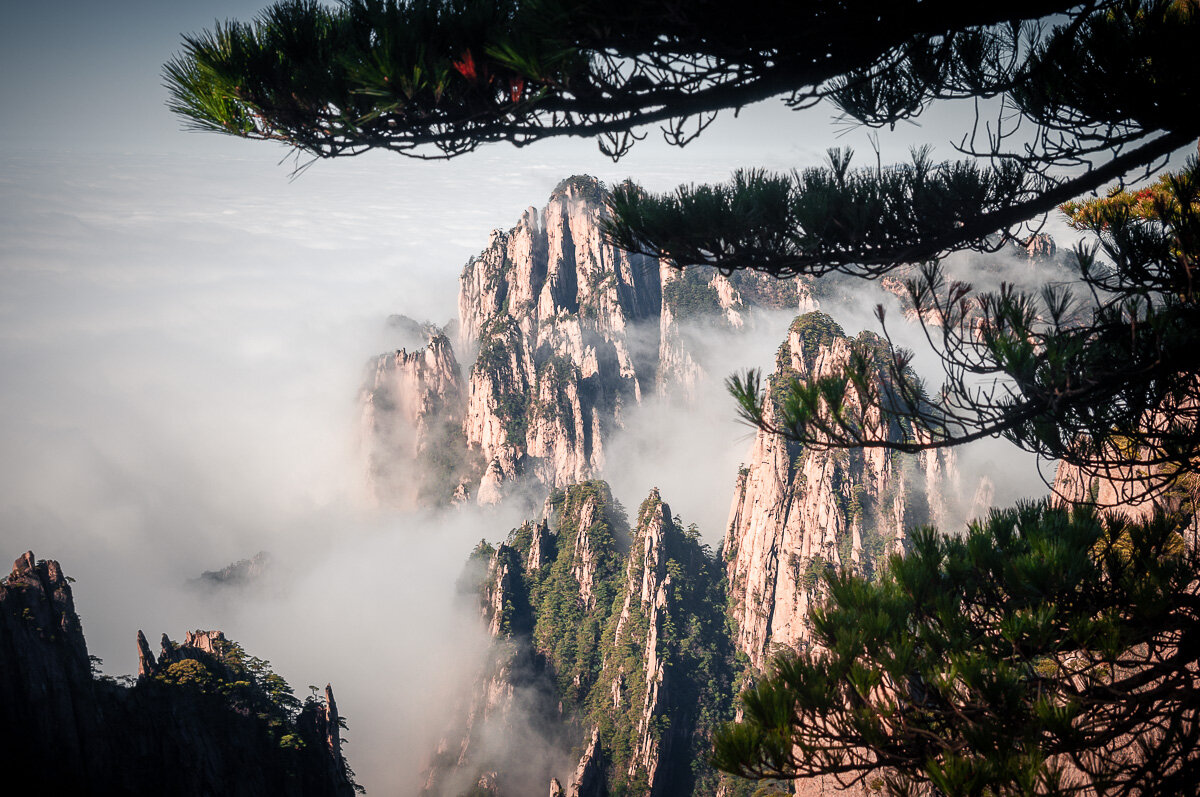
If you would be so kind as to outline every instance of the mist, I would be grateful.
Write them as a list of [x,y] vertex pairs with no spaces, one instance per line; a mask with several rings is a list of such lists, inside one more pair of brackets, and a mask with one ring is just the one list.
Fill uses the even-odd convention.
[[[509,152],[432,166],[421,182],[377,179],[380,158],[314,167],[292,182],[272,159],[71,156],[5,158],[0,173],[0,369],[0,554],[14,558],[26,550],[60,561],[71,577],[90,650],[111,676],[136,672],[136,631],[180,639],[188,629],[219,629],[281,673],[301,697],[330,681],[349,726],[345,754],[371,794],[414,794],[425,757],[447,727],[449,709],[479,667],[487,642],[475,619],[456,607],[453,588],[469,552],[478,539],[500,540],[528,514],[516,500],[502,507],[427,514],[379,508],[368,499],[359,440],[359,390],[370,358],[399,344],[385,320],[396,312],[441,323],[455,316],[459,266],[485,246],[490,229],[511,227],[526,205],[540,205],[565,175],[589,170],[611,184],[631,172],[653,190],[668,190],[683,179],[723,179],[745,153],[735,150],[715,164],[699,149],[670,167],[636,158],[602,172],[593,156],[575,169],[556,159],[514,161]],[[695,522],[714,548],[723,535],[736,473],[754,438],[722,386],[727,374],[747,366],[769,369],[794,313],[756,313],[747,330],[733,334],[685,329],[705,374],[690,405],[652,399],[626,416],[627,430],[608,443],[606,474],[618,498],[632,510],[655,485],[685,523]],[[193,579],[260,551],[271,556],[266,576],[245,588],[197,589]],[[850,334],[875,326],[870,300],[825,307]],[[996,449],[970,466],[981,473],[1029,475],[1010,449]],[[998,479],[996,502],[1040,486]]]
[[[453,314],[458,263],[483,244],[491,222],[484,208],[454,212],[449,194],[440,207],[417,195],[364,189],[353,169],[289,185],[274,166],[242,162],[203,164],[225,180],[196,181],[192,168],[133,157],[115,162],[11,162],[3,172],[3,295],[0,305],[0,364],[5,374],[0,400],[0,550],[11,559],[30,548],[41,558],[57,558],[71,577],[90,650],[110,676],[136,672],[136,631],[180,639],[187,630],[216,628],[274,666],[301,696],[330,681],[350,726],[346,756],[372,794],[413,794],[424,756],[441,730],[444,708],[472,673],[486,641],[473,618],[456,608],[453,585],[474,542],[516,524],[520,518],[466,511],[440,517],[381,511],[366,503],[357,441],[358,393],[368,358],[390,345],[385,318],[398,308],[436,309],[443,319]],[[243,588],[197,589],[192,579],[262,550],[272,557],[264,578]],[[254,169],[270,175],[252,192],[234,176]]]
[[[683,322],[679,329],[686,348],[702,371],[687,397],[673,393],[666,397],[655,395],[652,387],[643,388],[643,403],[624,412],[624,427],[607,443],[605,476],[618,500],[633,514],[654,486],[659,488],[663,499],[686,524],[696,523],[705,542],[716,548],[724,537],[738,469],[753,444],[755,430],[737,419],[736,404],[723,385],[726,377],[737,370],[753,367],[773,371],[776,351],[785,338],[788,326],[797,314],[792,311],[755,311],[743,329],[730,329],[710,321]],[[658,325],[646,332],[657,347]]]
[[[371,794],[413,794],[426,756],[447,726],[449,708],[476,671],[487,642],[475,619],[457,610],[453,589],[468,554],[479,538],[500,539],[526,515],[519,505],[430,515],[381,509],[368,500],[359,441],[359,392],[370,359],[398,344],[386,318],[397,312],[442,323],[456,315],[458,268],[485,245],[491,228],[509,226],[529,204],[542,204],[561,177],[597,165],[598,157],[572,155],[580,169],[552,160],[519,162],[507,151],[413,172],[385,156],[314,167],[292,182],[272,157],[106,155],[102,160],[68,152],[0,156],[0,439],[0,553],[12,560],[26,550],[59,560],[72,578],[89,650],[110,676],[136,672],[136,632],[143,629],[155,649],[162,632],[179,641],[189,629],[220,629],[254,655],[269,660],[301,697],[330,681],[348,725],[346,756]],[[195,578],[261,551],[270,553],[268,573],[246,588],[197,589]],[[681,173],[648,170],[658,189],[675,185]],[[691,173],[719,180],[728,170],[719,165]],[[603,175],[610,182],[625,176],[624,165]]]
[[[652,395],[626,413],[625,428],[617,433],[606,449],[606,477],[618,498],[628,507],[636,507],[654,485],[685,523],[697,523],[705,542],[717,548],[725,533],[738,469],[748,456],[756,430],[738,419],[736,403],[725,388],[726,376],[754,367],[767,375],[775,369],[775,354],[797,312],[756,310],[748,313],[746,327],[737,329],[711,322],[683,322],[680,330],[689,352],[702,369],[689,401]],[[976,494],[986,479],[984,491],[992,496],[990,505],[1007,506],[1019,500],[1046,495],[1056,467],[1000,438],[987,438],[953,450],[959,477],[959,495],[947,496],[952,521],[944,531],[959,532],[972,516]],[[851,338],[863,331],[884,332],[875,313],[876,305],[884,308],[888,334],[896,345],[914,352],[912,367],[933,391],[945,380],[941,361],[929,344],[920,325],[906,317],[898,297],[881,286],[878,281],[840,278],[835,289],[820,299],[821,311],[831,316]],[[974,277],[977,291],[995,290],[1003,280],[1033,291],[1046,281],[1070,282],[1072,274],[1063,268],[1033,268],[1028,262],[1001,253],[952,257],[947,264],[948,273],[957,278]]]

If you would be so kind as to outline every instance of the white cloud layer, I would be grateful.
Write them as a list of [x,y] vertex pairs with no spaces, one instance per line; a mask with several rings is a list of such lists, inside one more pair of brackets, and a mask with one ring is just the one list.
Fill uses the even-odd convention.
[[[293,183],[271,157],[45,156],[25,152],[0,155],[0,539],[0,554],[14,558],[27,549],[59,560],[73,577],[90,649],[113,675],[136,670],[135,631],[181,637],[188,628],[220,628],[254,654],[271,660],[302,696],[306,685],[331,681],[350,725],[348,757],[372,793],[408,793],[428,740],[441,730],[449,697],[472,667],[481,639],[452,608],[453,583],[472,544],[483,536],[496,541],[521,520],[511,511],[431,517],[382,513],[363,503],[356,397],[367,359],[388,347],[383,320],[393,312],[443,322],[455,315],[458,268],[485,245],[490,228],[511,226],[526,205],[542,205],[555,183],[572,172],[589,172],[611,183],[633,174],[652,190],[669,190],[680,182],[721,180],[738,164],[757,163],[779,168],[819,158],[811,147],[783,142],[764,152],[717,136],[713,147],[663,153],[648,143],[616,167],[598,157],[591,145],[547,145],[539,152],[496,149],[446,164],[417,164],[383,156],[315,166]],[[753,436],[737,422],[719,381],[736,367],[771,365],[790,313],[737,340],[711,339],[706,364],[712,377],[693,413],[655,405],[630,415],[631,430],[607,452],[614,491],[632,510],[654,485],[686,522],[696,522],[714,546],[723,532],[734,476]],[[188,588],[187,581],[263,549],[275,558],[270,578],[256,591],[213,594]],[[834,313],[851,334],[874,321]],[[999,472],[1002,452],[978,467]]]

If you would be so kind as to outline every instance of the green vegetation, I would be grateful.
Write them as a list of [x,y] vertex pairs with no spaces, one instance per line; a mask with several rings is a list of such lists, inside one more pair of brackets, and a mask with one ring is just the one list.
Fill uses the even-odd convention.
[[165,669],[153,677],[160,683],[191,688],[210,695],[218,695],[237,711],[257,716],[283,745],[285,737],[293,735],[295,723],[302,706],[285,680],[271,669],[268,661],[249,655],[237,642],[221,639],[214,642],[215,656],[195,647],[174,645],[170,655],[181,657],[168,663]]
[[503,422],[508,445],[521,447],[525,446],[529,420],[529,398],[522,375],[514,365],[514,359],[520,357],[520,331],[516,321],[511,316],[500,314],[489,319],[480,334],[481,347],[475,363],[472,367],[472,373],[484,373],[488,375],[493,386],[493,397],[496,415]]
[[[519,577],[510,579],[496,619],[500,635],[506,637],[521,634],[528,635],[533,626],[531,605],[528,592],[524,582]],[[498,570],[504,569],[513,574],[520,574],[522,570],[522,556],[510,545],[502,545],[497,550],[493,561]]]
[[[719,777],[706,763],[710,732],[732,715],[732,645],[728,636],[724,611],[723,567],[707,546],[701,545],[696,527],[684,528],[668,516],[662,528],[661,558],[652,579],[662,587],[666,604],[658,606],[656,594],[644,602],[640,593],[645,568],[655,563],[643,558],[642,537],[665,506],[654,493],[639,507],[637,530],[625,582],[612,607],[602,645],[605,652],[605,670],[587,702],[589,720],[600,728],[602,742],[620,764],[610,781],[615,794],[644,795],[646,773],[638,769],[627,779],[623,773],[640,738],[647,737],[663,749],[670,746],[666,737],[673,734],[676,745],[686,745],[686,753],[663,763],[668,768],[665,781],[685,792],[714,793]],[[647,695],[646,669],[652,653],[644,647],[649,639],[651,622],[658,626],[655,654],[662,663],[664,677],[657,720],[647,728],[641,727]],[[619,705],[614,706],[612,683],[621,684]]]
[[[744,694],[745,720],[717,734],[716,765],[747,776],[786,777],[823,774],[845,766],[863,783],[876,779],[897,795],[931,787],[950,795],[997,795],[1104,793],[1178,794],[1194,788],[1195,739],[1200,727],[1188,640],[1200,633],[1191,592],[1199,556],[1182,542],[1177,520],[1162,514],[1142,523],[1109,516],[1104,522],[1088,509],[1065,510],[1040,503],[992,513],[986,521],[973,523],[964,538],[946,537],[927,527],[913,532],[908,555],[891,557],[888,569],[875,581],[843,571],[824,574],[829,599],[811,613],[815,647],[777,656],[772,673]],[[1069,778],[1081,760],[1088,763],[1086,782]]]
[[580,372],[571,359],[565,355],[553,354],[538,366],[536,375],[537,383],[535,390],[537,395],[551,395],[551,400],[534,402],[532,409],[532,418],[560,421],[568,440],[574,444],[576,432],[574,409],[569,400],[568,391],[569,385],[581,383]]
[[[545,654],[557,678],[559,693],[574,706],[581,703],[599,673],[603,652],[600,648],[602,631],[620,580],[623,555],[628,549],[629,527],[623,509],[612,497],[607,484],[599,480],[570,486],[555,496],[557,555],[543,579],[531,579],[529,594],[535,617],[534,640],[536,647]],[[585,602],[577,576],[586,569],[593,573],[590,601]],[[585,528],[580,525],[588,516],[592,520]]]
[[[828,315],[817,310],[799,316],[790,324],[788,332],[789,339],[794,335],[798,336],[801,344],[805,364],[811,370],[815,365],[817,353],[823,348],[829,348],[837,341],[845,341],[847,337],[841,326]],[[777,356],[777,368],[781,365],[781,358],[790,358],[790,345],[785,342]]]
[[828,568],[833,566],[820,555],[815,555],[803,560],[802,569],[797,580],[800,587],[809,594],[813,594],[822,577]]
[[529,421],[528,415],[529,407],[529,400],[525,394],[514,392],[502,392],[496,398],[495,414],[502,420],[505,431],[505,441],[508,445],[516,447],[525,447]]
[[520,331],[516,320],[505,314],[498,314],[488,319],[479,335],[480,349],[471,371],[493,374],[507,373],[511,371],[512,342],[520,339]]
[[[552,557],[539,573],[524,570],[537,527],[529,522],[511,531],[506,543],[494,551],[483,542],[471,556],[474,563],[493,556],[522,577],[510,587],[512,607],[505,603],[501,632],[509,637],[527,633],[555,683],[555,690],[578,737],[597,726],[608,761],[608,782],[612,795],[640,795],[646,793],[648,773],[640,769],[628,774],[638,741],[645,739],[666,751],[661,778],[683,793],[713,793],[720,777],[707,763],[711,732],[733,716],[733,697],[744,660],[735,657],[726,618],[723,563],[700,539],[698,529],[666,516],[657,558],[645,559],[644,534],[665,507],[655,493],[640,506],[634,531],[604,482],[592,481],[552,493]],[[648,725],[644,727],[648,684],[647,669],[652,658],[660,663],[665,681]],[[663,603],[642,601],[643,568],[655,567],[649,581],[661,585]],[[529,607],[533,620],[526,625],[521,622],[522,605]],[[586,570],[593,576],[586,590],[580,582]],[[652,637],[656,642],[653,653],[645,647]],[[488,586],[480,581],[480,595]]]
[[468,557],[462,573],[456,582],[456,594],[463,596],[478,596],[484,587],[489,565],[496,549],[483,538],[476,545]]
[[720,314],[722,311],[717,290],[710,284],[712,272],[706,269],[683,269],[663,285],[663,299],[677,320],[697,319]]
[[603,205],[608,196],[608,192],[603,183],[590,175],[573,175],[562,180],[556,185],[551,194],[553,196],[565,193],[569,190],[573,189],[577,196],[585,200],[596,204]]
[[[221,728],[234,728],[236,723],[251,722],[257,727],[245,737],[268,746],[258,748],[263,769],[283,773],[287,784],[300,785],[334,777],[360,793],[364,790],[354,782],[354,774],[344,759],[339,759],[340,773],[326,770],[335,761],[326,757],[325,701],[312,686],[313,694],[301,702],[286,681],[271,668],[270,662],[248,654],[240,644],[219,636],[212,639],[212,653],[197,646],[164,641],[164,651],[153,674],[124,685],[116,679],[101,678],[96,681],[108,695],[123,700],[143,700],[151,706],[169,711],[174,721],[201,723],[200,738],[208,734],[219,736]],[[345,719],[338,717],[338,729],[346,729]]]
[[[790,340],[793,335],[798,335],[802,346],[803,363],[810,372],[813,368],[820,347],[827,347],[839,340],[846,340],[846,336],[839,325],[829,315],[815,311],[797,316],[789,326],[788,337],[778,348],[776,354],[776,368],[767,378],[769,390],[775,413],[780,414],[786,410],[783,400],[789,393],[790,386],[801,380],[802,374],[792,366],[792,349]],[[801,446],[792,446],[789,450],[800,451]]]
[[746,303],[753,306],[774,310],[797,310],[800,294],[798,280],[781,280],[755,271],[741,270],[728,274],[727,278]]

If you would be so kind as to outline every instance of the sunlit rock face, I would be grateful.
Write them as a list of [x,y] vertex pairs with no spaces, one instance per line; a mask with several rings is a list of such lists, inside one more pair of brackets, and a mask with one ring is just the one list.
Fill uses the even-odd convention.
[[662,306],[658,262],[617,249],[605,241],[601,224],[606,215],[604,189],[592,178],[572,177],[559,185],[540,214],[531,207],[512,230],[494,233],[489,247],[465,266],[460,284],[461,347],[478,353],[468,375],[468,404],[464,429],[468,445],[480,452],[488,467],[478,498],[491,502],[501,497],[503,484],[526,474],[550,488],[590,478],[604,469],[606,440],[621,425],[622,409],[641,401],[645,391],[653,386],[658,364],[657,341],[652,338]]
[[[511,230],[494,230],[488,246],[464,266],[460,279],[456,349],[469,366],[461,372],[449,338],[440,328],[408,321],[405,326],[425,335],[429,345],[380,356],[374,365],[363,394],[364,440],[374,492],[382,502],[406,504],[471,500],[496,504],[523,481],[547,490],[602,476],[612,435],[623,427],[629,410],[654,395],[692,400],[703,373],[702,356],[708,331],[737,332],[750,326],[757,309],[797,309],[815,304],[807,283],[749,274],[726,276],[707,270],[677,270],[659,261],[615,248],[604,239],[607,190],[593,178],[578,175],[562,181],[541,211],[530,207]],[[429,476],[429,462],[414,470],[410,463],[428,449],[447,453],[436,464],[437,478]]]
[[[777,434],[759,431],[738,478],[723,546],[737,644],[755,668],[765,668],[772,650],[778,646],[799,647],[809,644],[806,614],[821,590],[820,575],[827,567],[852,567],[866,574],[874,573],[888,555],[901,549],[907,529],[920,524],[946,520],[946,511],[937,500],[957,479],[953,460],[941,454],[899,455],[882,449],[824,450],[804,447]],[[768,387],[767,412],[772,415],[777,384],[791,378],[806,379],[831,374],[848,360],[851,341],[828,316],[814,312],[797,317],[777,355],[777,367]]]

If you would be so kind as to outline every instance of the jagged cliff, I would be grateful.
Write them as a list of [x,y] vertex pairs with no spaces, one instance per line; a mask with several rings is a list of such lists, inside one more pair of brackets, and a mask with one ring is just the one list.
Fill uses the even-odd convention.
[[[730,605],[737,628],[736,643],[757,669],[766,666],[772,647],[805,645],[808,638],[805,622],[808,610],[820,587],[820,574],[827,566],[850,566],[871,574],[886,555],[899,549],[908,528],[926,522],[945,523],[951,518],[943,496],[959,494],[953,460],[943,454],[901,455],[880,449],[824,450],[803,447],[778,435],[760,430],[737,481],[723,546],[728,576]],[[767,412],[772,412],[775,385],[792,377],[805,379],[828,374],[846,361],[852,341],[831,318],[817,311],[797,317],[777,355],[777,369],[768,382]],[[875,336],[862,332],[868,342]]]
[[378,500],[389,504],[410,505],[446,504],[454,498],[456,486],[478,480],[483,469],[479,457],[470,455],[463,432],[463,420],[466,391],[459,365],[448,336],[436,327],[409,322],[415,337],[424,338],[424,345],[414,345],[412,352],[404,348],[376,357],[362,395],[362,425],[369,484]]
[[125,686],[112,679],[94,676],[69,581],[56,561],[40,561],[27,551],[0,585],[0,758],[12,765],[4,768],[4,784],[15,793],[102,795],[224,795],[310,797],[349,797],[356,790],[341,751],[340,723],[331,688],[326,687],[325,700],[311,699],[301,705],[280,678],[219,632],[190,632],[181,645],[164,638],[159,658],[153,657],[143,634],[138,631],[139,677],[133,686]]
[[[633,529],[603,482],[587,482],[552,494],[543,519],[520,526],[496,549],[482,543],[473,558],[477,568],[471,582],[482,616],[494,638],[493,654],[480,676],[463,725],[444,740],[426,781],[427,794],[456,794],[468,785],[490,794],[528,794],[557,789],[567,795],[714,793],[720,779],[705,764],[709,735],[717,722],[731,718],[737,665],[724,620],[720,564],[692,529],[680,528],[656,490],[642,503]],[[494,744],[504,738],[512,747]]]
[[[607,191],[596,179],[578,175],[560,183],[541,212],[531,207],[510,231],[494,230],[487,248],[465,265],[460,280],[457,351],[472,365],[461,375],[448,338],[427,324],[428,345],[424,350],[402,350],[378,358],[364,392],[364,423],[372,479],[381,498],[394,502],[438,503],[450,495],[495,504],[515,482],[530,481],[547,490],[604,475],[608,443],[630,409],[653,395],[690,397],[703,373],[703,336],[696,329],[744,330],[760,309],[807,309],[815,305],[809,283],[797,279],[780,281],[758,274],[723,276],[709,270],[678,270],[610,246],[603,237]],[[426,488],[414,487],[412,461],[424,447],[442,452],[436,476]],[[424,481],[427,466],[414,469]]]
[[[426,777],[430,795],[463,793],[664,794],[713,793],[720,781],[704,764],[712,724],[733,712],[739,679],[765,667],[774,648],[807,644],[806,617],[825,567],[849,566],[870,574],[917,523],[953,524],[965,516],[953,455],[900,456],[879,450],[844,452],[810,450],[760,431],[739,475],[719,562],[675,522],[656,492],[642,506],[632,530],[601,481],[611,438],[636,406],[652,397],[688,402],[705,374],[704,352],[712,337],[750,329],[761,310],[801,310],[778,353],[774,381],[826,374],[846,360],[852,341],[819,307],[821,301],[846,302],[856,286],[842,281],[774,280],[759,274],[680,270],[611,249],[603,239],[604,192],[594,179],[575,177],[561,183],[542,212],[530,208],[509,232],[495,231],[486,250],[466,264],[460,282],[458,348],[472,364],[459,382],[461,405],[444,407],[440,416],[462,424],[461,448],[477,456],[483,473],[456,486],[456,495],[491,504],[524,479],[553,491],[542,518],[515,529],[499,547],[484,544],[475,552],[472,589],[495,644],[461,712],[461,725],[442,740]],[[419,432],[432,407],[453,395],[448,338],[433,335],[425,353],[399,352],[381,363],[440,362],[405,379],[391,376],[392,392],[417,398],[374,401],[369,408],[376,423],[384,407],[416,406],[402,415]],[[724,782],[722,794],[739,794],[746,785]],[[808,793],[830,785],[814,782],[800,787]]]
[[[848,357],[852,341],[828,316],[815,311],[822,301],[853,301],[856,282],[777,280],[755,273],[678,270],[612,249],[603,239],[604,191],[591,177],[564,180],[542,212],[530,208],[512,230],[493,232],[488,248],[465,265],[460,282],[458,350],[471,365],[465,375],[454,372],[450,338],[433,331],[427,349],[387,355],[376,369],[367,417],[378,426],[383,415],[401,416],[417,438],[435,415],[462,430],[454,450],[475,456],[478,469],[455,485],[456,497],[494,503],[524,480],[551,493],[541,517],[514,529],[499,546],[480,543],[464,581],[494,642],[487,660],[425,773],[427,795],[490,794],[751,794],[754,785],[719,779],[707,766],[708,736],[717,722],[732,717],[741,679],[763,670],[774,647],[807,645],[806,616],[826,567],[847,566],[871,574],[887,554],[901,548],[907,528],[927,521],[950,527],[968,515],[952,454],[901,456],[878,450],[843,452],[810,450],[760,431],[739,475],[720,557],[712,556],[693,530],[682,529],[656,491],[642,505],[632,527],[602,481],[614,435],[638,405],[652,398],[689,401],[705,374],[705,350],[712,337],[753,328],[762,310],[800,311],[778,353],[774,381],[828,374]],[[413,457],[412,450],[391,442],[378,447],[379,456]],[[829,782],[799,785],[801,794],[827,790]],[[859,343],[883,343],[865,332]]]
[[497,501],[503,484],[526,474],[551,487],[586,479],[603,469],[606,437],[620,424],[622,409],[641,400],[645,390],[653,385],[657,366],[655,352],[641,340],[660,312],[661,296],[657,262],[614,248],[604,240],[600,221],[605,217],[604,189],[592,178],[573,177],[558,185],[542,213],[529,208],[516,227],[507,232],[495,231],[487,249],[467,263],[460,279],[459,309],[462,350],[478,352],[469,374],[465,432],[468,444],[479,451],[488,465],[479,489],[480,501]]

